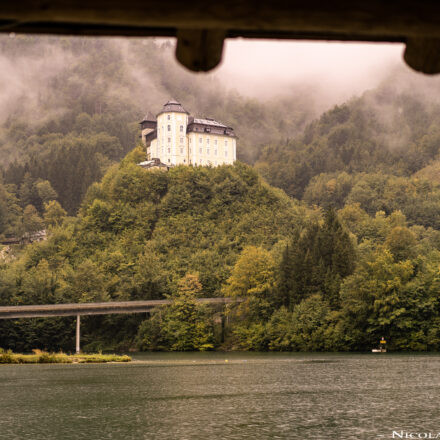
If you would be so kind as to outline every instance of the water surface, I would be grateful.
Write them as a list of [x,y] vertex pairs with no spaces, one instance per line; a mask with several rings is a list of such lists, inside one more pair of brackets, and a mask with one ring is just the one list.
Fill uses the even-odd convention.
[[358,354],[285,354],[191,353],[187,354],[136,354],[132,364],[0,365],[0,439],[336,439],[367,439],[392,438],[392,432],[440,433],[440,355]]

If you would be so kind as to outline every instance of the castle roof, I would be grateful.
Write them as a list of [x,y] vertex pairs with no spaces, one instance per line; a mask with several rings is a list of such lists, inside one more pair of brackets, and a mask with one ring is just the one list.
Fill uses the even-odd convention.
[[172,112],[184,113],[189,114],[178,101],[172,99],[167,102],[163,107],[161,111],[159,112],[157,116],[158,116],[163,113]]
[[236,137],[236,136],[232,128],[226,125],[211,118],[196,118],[190,117],[188,123],[187,129],[187,133],[192,132],[207,132],[212,134],[229,136],[232,137]]
[[156,117],[150,112],[148,112],[144,117],[141,123],[144,122],[156,122]]
[[211,118],[194,118],[194,121],[192,121],[196,124],[201,124],[205,125],[218,127],[227,128],[227,126]]

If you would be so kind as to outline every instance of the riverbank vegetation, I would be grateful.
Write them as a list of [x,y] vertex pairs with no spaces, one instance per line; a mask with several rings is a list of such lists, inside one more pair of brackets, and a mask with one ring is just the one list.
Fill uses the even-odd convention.
[[49,363],[97,363],[120,362],[130,362],[131,358],[126,355],[102,354],[77,354],[71,355],[61,352],[55,353],[51,353],[35,349],[33,350],[33,354],[25,354],[15,353],[10,350],[4,350],[0,348],[0,364],[26,364]]

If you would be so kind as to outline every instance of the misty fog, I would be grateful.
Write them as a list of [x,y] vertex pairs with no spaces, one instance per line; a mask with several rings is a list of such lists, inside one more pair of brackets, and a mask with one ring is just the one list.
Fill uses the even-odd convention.
[[[410,72],[402,60],[402,44],[393,44],[275,41],[232,39],[226,41],[222,63],[218,68],[207,74],[191,74],[175,60],[173,52],[174,41],[170,39],[142,39],[146,42],[154,40],[159,44],[169,44],[168,52],[169,62],[178,74],[210,83],[214,82],[224,89],[235,89],[239,94],[262,100],[266,100],[295,93],[306,94],[315,104],[318,113],[367,89],[374,88],[395,69],[415,77],[420,75]],[[38,53],[15,53],[13,58],[0,52],[0,91],[2,98],[0,105],[0,120],[4,120],[12,109],[25,112],[37,104],[44,86],[61,71],[72,65],[74,55],[65,51],[61,43],[58,51],[52,44]],[[135,97],[141,97],[143,102],[153,102],[157,105],[169,98],[166,91],[151,87],[153,79],[138,66],[147,60],[139,60],[139,53],[134,53],[130,44],[134,39],[113,38],[108,40],[122,49],[122,60],[130,69],[132,80],[141,87]],[[120,90],[106,90],[110,93],[127,93],[127,84],[120,83]],[[1,37],[4,46],[8,39],[24,37],[12,35]],[[49,42],[54,37],[35,37]],[[57,103],[60,111],[64,103]],[[144,90],[148,90],[148,96],[144,97]],[[129,98],[134,97],[128,92]],[[67,40],[74,37],[60,39]]]

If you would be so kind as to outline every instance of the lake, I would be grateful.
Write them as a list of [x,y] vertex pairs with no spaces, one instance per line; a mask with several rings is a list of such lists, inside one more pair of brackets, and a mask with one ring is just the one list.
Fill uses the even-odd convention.
[[143,353],[133,355],[134,362],[130,364],[106,364],[0,365],[0,439],[361,439],[400,438],[395,434],[416,433],[440,434],[440,354],[335,354],[193,353],[183,354]]

